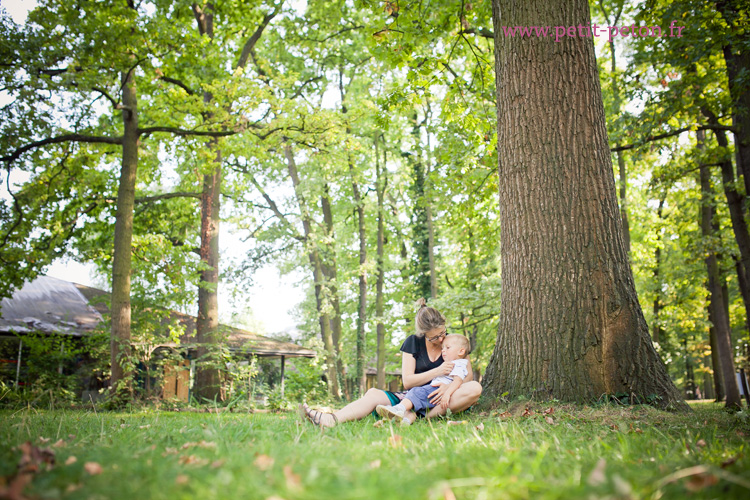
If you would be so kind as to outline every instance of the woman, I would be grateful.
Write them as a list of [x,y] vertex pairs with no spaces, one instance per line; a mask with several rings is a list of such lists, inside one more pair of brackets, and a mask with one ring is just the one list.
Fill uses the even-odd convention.
[[[453,367],[453,362],[442,362],[442,344],[446,334],[446,320],[440,312],[426,305],[426,301],[422,298],[417,301],[419,308],[415,318],[415,334],[408,337],[401,346],[402,356],[402,379],[405,390],[427,384],[435,377],[449,374]],[[300,410],[312,423],[321,427],[332,427],[340,423],[363,418],[369,414],[379,405],[394,405],[400,402],[406,392],[395,393],[372,388],[368,390],[364,396],[334,413],[326,413],[309,408],[306,403],[300,406]],[[454,392],[450,399],[449,409],[454,413],[467,409],[479,399],[482,391],[481,385],[473,379],[473,373],[469,364],[468,375],[459,389]],[[429,397],[431,402],[436,405],[426,416],[429,418],[444,414],[446,410],[439,405],[447,386],[445,385],[436,389]]]

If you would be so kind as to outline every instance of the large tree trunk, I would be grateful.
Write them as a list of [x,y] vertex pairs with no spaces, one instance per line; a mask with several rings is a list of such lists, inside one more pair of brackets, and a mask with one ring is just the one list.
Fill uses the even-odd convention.
[[201,235],[200,260],[206,267],[201,273],[198,294],[198,315],[196,325],[196,341],[198,345],[198,355],[199,361],[196,367],[195,388],[196,395],[213,401],[220,396],[220,379],[217,360],[213,359],[216,347],[219,343],[219,320],[218,301],[219,261],[220,257],[219,244],[221,181],[222,172],[221,163],[221,152],[215,140],[212,140],[210,149],[216,153],[212,172],[204,176],[201,211]]
[[[710,316],[714,326],[715,342],[721,371],[724,381],[727,407],[740,407],[741,401],[737,381],[734,375],[734,367],[730,336],[730,326],[728,312],[724,306],[727,299],[725,295],[727,289],[722,286],[716,249],[710,248],[705,259],[708,275],[708,287],[710,295],[710,301],[709,305],[711,312]],[[701,230],[704,240],[709,241],[713,238],[715,213],[713,192],[708,167],[700,166],[701,201]],[[704,131],[697,131],[699,149],[704,144]]]
[[111,336],[110,350],[111,356],[111,375],[110,384],[117,398],[128,398],[132,390],[130,375],[131,362],[130,358],[131,348],[131,311],[130,292],[131,252],[133,228],[133,212],[135,200],[135,190],[138,160],[138,123],[137,98],[134,71],[122,74],[123,123],[124,127],[122,154],[122,164],[118,189],[114,242],[113,269],[112,273]]
[[377,388],[381,389],[385,389],[385,329],[383,320],[384,304],[383,288],[384,286],[384,254],[385,224],[384,220],[385,214],[385,210],[384,201],[387,182],[386,169],[386,152],[384,147],[383,156],[383,165],[380,164],[376,138],[375,144],[376,146],[376,182],[377,204],[377,270],[376,293],[376,314],[377,322],[376,326],[377,344]]
[[542,37],[502,37],[502,26],[590,26],[589,9],[586,1],[493,0],[496,67],[500,196],[502,239],[502,280],[501,315],[497,343],[485,375],[487,395],[496,397],[507,391],[511,396],[537,393],[563,400],[593,401],[605,394],[626,393],[641,401],[653,400],[663,407],[688,408],[655,351],[638,301],[624,243],[592,38],[572,37],[555,44]]
[[416,152],[408,154],[413,176],[412,193],[413,198],[412,233],[414,253],[413,262],[413,276],[417,297],[432,298],[430,256],[430,229],[428,224],[427,201],[425,196],[426,176],[421,154],[421,129],[416,110],[411,117],[413,124],[412,134]]
[[313,240],[312,227],[312,221],[307,203],[302,191],[293,152],[290,144],[285,141],[284,152],[287,163],[288,172],[292,181],[303,224],[304,236],[304,242],[313,271],[316,302],[322,339],[326,353],[326,360],[329,394],[340,399],[341,393],[336,366],[337,354],[334,345],[330,319],[323,295],[323,286],[326,279],[323,272],[323,267],[317,245]]
[[[220,378],[216,360],[212,359],[219,341],[218,334],[218,312],[219,248],[218,242],[220,218],[221,174],[221,153],[217,139],[209,141],[209,150],[216,152],[210,173],[204,174],[201,210],[201,235],[200,258],[205,268],[200,274],[198,301],[198,315],[196,323],[196,341],[198,345],[198,363],[196,367],[195,392],[197,396],[212,400],[220,396]],[[214,5],[208,2],[202,9],[196,3],[192,6],[197,23],[199,32],[213,41],[214,33]],[[204,92],[203,97],[204,104],[213,101],[213,95],[209,92]]]

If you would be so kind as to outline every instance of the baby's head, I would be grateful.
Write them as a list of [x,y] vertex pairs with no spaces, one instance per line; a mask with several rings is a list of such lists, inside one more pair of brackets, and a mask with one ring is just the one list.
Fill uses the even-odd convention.
[[470,344],[468,338],[459,334],[450,334],[445,337],[442,346],[442,356],[444,361],[453,361],[457,359],[462,359],[467,357],[470,352]]

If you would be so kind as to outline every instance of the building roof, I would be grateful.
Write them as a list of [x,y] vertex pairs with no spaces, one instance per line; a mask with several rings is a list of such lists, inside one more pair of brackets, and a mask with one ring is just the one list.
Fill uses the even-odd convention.
[[[81,336],[91,333],[109,312],[110,294],[106,291],[45,276],[40,276],[14,294],[12,298],[2,300],[0,310],[0,334],[40,332],[51,334],[59,334]],[[315,351],[289,342],[284,342],[226,325],[220,325],[220,330],[225,336],[225,341],[230,350],[238,353],[243,352],[260,356],[316,357]],[[180,322],[186,332],[180,337],[180,345],[195,344],[196,317],[174,311],[170,311],[165,323]],[[178,347],[176,343],[164,343],[165,346]]]
[[0,333],[21,333],[40,332],[80,336],[91,332],[102,320],[101,313],[91,306],[76,286],[69,282],[46,276],[40,276],[35,280],[26,284],[10,298],[4,298],[0,303]]

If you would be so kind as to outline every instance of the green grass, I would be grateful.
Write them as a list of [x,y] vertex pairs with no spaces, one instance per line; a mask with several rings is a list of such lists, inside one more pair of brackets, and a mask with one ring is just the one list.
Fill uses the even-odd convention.
[[[540,412],[550,405],[532,407],[534,416],[520,416],[526,405],[518,404],[489,413],[464,416],[465,425],[451,425],[445,420],[418,423],[410,427],[375,426],[373,417],[321,432],[294,414],[180,413],[149,411],[127,414],[86,411],[0,411],[0,475],[10,481],[22,454],[17,446],[26,441],[55,451],[56,466],[36,473],[24,493],[27,497],[104,499],[129,498],[229,498],[233,499],[414,498],[500,498],[750,498],[750,460],[747,447],[750,426],[738,415],[729,415],[713,404],[696,405],[692,414],[669,414],[646,407],[588,407],[554,404],[553,425]],[[94,476],[85,471],[86,462],[100,463],[104,471]],[[77,461],[65,465],[72,455]],[[511,416],[498,415],[508,409]]]

